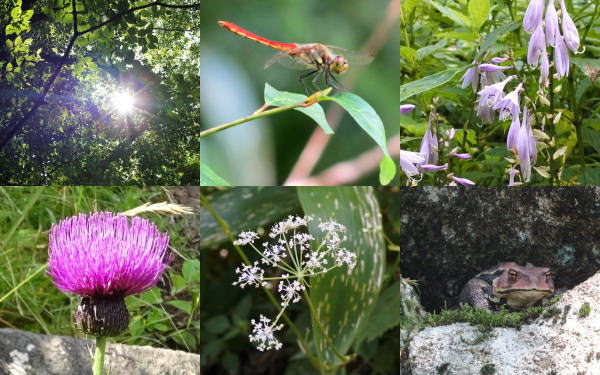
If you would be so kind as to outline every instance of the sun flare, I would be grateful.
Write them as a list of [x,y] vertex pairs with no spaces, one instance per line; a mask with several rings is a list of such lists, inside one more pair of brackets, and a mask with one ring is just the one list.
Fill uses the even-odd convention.
[[112,103],[115,109],[119,114],[124,115],[132,112],[135,106],[135,102],[134,97],[130,92],[126,91],[116,91],[112,97]]

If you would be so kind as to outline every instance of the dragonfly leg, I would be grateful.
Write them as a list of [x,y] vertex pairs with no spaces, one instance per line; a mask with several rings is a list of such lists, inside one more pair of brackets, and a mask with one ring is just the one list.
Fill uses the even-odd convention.
[[317,80],[319,79],[323,72],[322,70],[319,70],[318,74],[311,80],[313,86],[316,90],[317,91],[321,91],[320,87],[317,84]]
[[304,79],[307,78],[316,73],[319,72],[319,69],[315,69],[315,70],[305,73],[299,76],[298,80],[303,86],[308,97],[310,95],[306,86],[304,82]]
[[[343,91],[343,86],[337,81],[335,77],[331,72],[330,70],[327,70],[326,75],[326,83],[330,86],[334,87],[335,89],[339,91]],[[334,81],[333,82],[328,80],[328,77],[332,79]]]

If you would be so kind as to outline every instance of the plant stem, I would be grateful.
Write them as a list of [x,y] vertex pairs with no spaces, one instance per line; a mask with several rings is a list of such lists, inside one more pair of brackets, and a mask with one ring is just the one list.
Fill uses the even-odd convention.
[[106,336],[96,336],[96,347],[94,356],[93,371],[93,375],[102,375],[103,373],[104,362],[106,342]]

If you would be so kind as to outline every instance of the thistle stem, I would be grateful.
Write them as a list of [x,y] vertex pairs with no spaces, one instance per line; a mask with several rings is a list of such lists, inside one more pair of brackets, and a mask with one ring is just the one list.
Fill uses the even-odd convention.
[[103,375],[104,359],[105,356],[106,338],[105,336],[96,336],[96,347],[94,356],[93,371],[93,375]]

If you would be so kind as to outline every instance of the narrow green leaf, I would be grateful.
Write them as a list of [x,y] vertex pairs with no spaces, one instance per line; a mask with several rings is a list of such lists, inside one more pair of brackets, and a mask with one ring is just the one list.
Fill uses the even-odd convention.
[[[336,366],[340,361],[326,340],[320,328],[321,324],[338,351],[343,355],[349,350],[358,334],[368,322],[376,303],[383,279],[385,259],[385,249],[380,210],[373,187],[298,187],[298,194],[306,215],[312,216],[315,220],[310,221],[309,232],[319,240],[324,235],[318,228],[319,221],[335,221],[346,226],[348,239],[344,244],[345,248],[356,253],[358,260],[357,265],[349,272],[346,267],[339,268],[322,275],[311,278],[310,297],[318,316],[313,316],[313,341],[320,361]],[[327,375],[334,372],[322,372]],[[396,310],[398,307],[389,307]]]
[[439,50],[444,48],[447,44],[447,40],[446,39],[442,39],[438,43],[429,46],[423,47],[416,51],[416,58],[418,61],[422,60],[426,57]]
[[469,17],[458,11],[454,9],[446,7],[432,0],[428,0],[427,2],[434,7],[444,15],[453,21],[458,25],[464,27],[468,27],[471,25],[471,21]]
[[512,22],[497,28],[493,31],[486,35],[480,51],[481,56],[502,36],[512,31],[521,25],[521,22]]
[[386,331],[400,324],[400,315],[394,309],[390,309],[390,306],[400,306],[400,283],[398,280],[397,282],[388,287],[380,294],[375,308],[368,322],[360,333],[356,345],[357,345],[363,340],[369,341],[381,335]]
[[448,69],[420,79],[415,81],[410,82],[400,86],[400,102],[401,102],[415,95],[429,90],[442,85],[449,81],[457,74],[472,66],[473,65],[467,65],[461,67]]
[[488,20],[491,7],[490,0],[470,0],[468,4],[468,8],[469,14],[471,21],[471,25],[474,31],[478,31],[483,24]]
[[200,162],[200,175],[201,173],[200,184],[202,186],[232,186],[222,178],[207,165]]
[[[278,91],[267,83],[265,84],[264,97],[265,103],[271,106],[276,106],[276,107],[294,104],[303,101],[306,97],[304,95],[282,91]],[[325,134],[334,134],[334,132],[329,125],[325,117],[325,114],[323,109],[318,103],[305,108],[294,108],[299,112],[303,113],[311,118],[321,127]]]
[[189,282],[196,281],[200,282],[200,263],[198,259],[190,259],[185,261],[182,267],[182,273],[185,280]]

